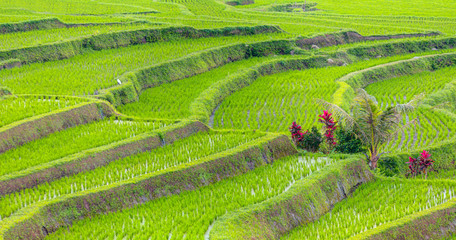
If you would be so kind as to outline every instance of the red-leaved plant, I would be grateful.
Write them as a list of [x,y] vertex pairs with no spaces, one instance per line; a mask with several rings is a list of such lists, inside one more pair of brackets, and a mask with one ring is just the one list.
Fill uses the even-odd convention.
[[334,149],[333,148],[337,143],[334,134],[337,128],[337,122],[333,120],[332,114],[325,110],[322,115],[317,116],[320,118],[319,121],[320,123],[324,124],[324,128],[325,132],[324,134],[326,143],[327,143],[330,150]]
[[415,177],[423,173],[425,174],[425,178],[427,179],[427,173],[433,170],[433,166],[434,160],[431,159],[431,154],[425,150],[416,158],[409,157],[409,162],[407,162],[409,165],[410,172],[409,174],[413,177]]
[[292,125],[289,129],[292,136],[292,138],[293,142],[297,145],[299,141],[301,141],[303,137],[304,134],[300,131],[302,131],[302,127],[295,122],[294,121]]
[[313,152],[317,152],[322,141],[322,139],[321,135],[315,127],[312,127],[311,131],[308,130],[304,132],[302,132],[302,127],[300,126],[295,122],[294,121],[292,125],[289,129],[291,133],[293,142],[299,148],[308,151]]

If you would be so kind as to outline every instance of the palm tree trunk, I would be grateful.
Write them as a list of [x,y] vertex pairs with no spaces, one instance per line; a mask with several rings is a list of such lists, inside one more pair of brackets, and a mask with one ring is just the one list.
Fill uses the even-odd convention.
[[370,163],[371,170],[373,170],[377,168],[378,159],[379,158],[375,157],[371,159],[371,165]]
[[372,171],[373,170],[377,168],[378,158],[379,160],[378,153],[377,148],[376,150],[375,148],[371,150],[369,160],[369,165]]

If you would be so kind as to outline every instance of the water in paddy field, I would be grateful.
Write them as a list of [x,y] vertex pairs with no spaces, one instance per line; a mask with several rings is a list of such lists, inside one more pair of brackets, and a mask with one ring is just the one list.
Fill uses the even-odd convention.
[[[218,239],[221,229],[231,229],[228,239],[258,239],[269,233],[284,239],[343,239],[364,236],[386,240],[398,222],[395,238],[420,239],[424,234],[431,239],[447,238],[453,226],[442,221],[435,225],[429,213],[438,207],[447,210],[454,198],[456,122],[456,56],[454,46],[456,1],[394,0],[321,0],[296,2],[291,0],[166,0],[154,1],[138,0],[74,1],[52,0],[1,0],[0,5],[0,155],[0,234],[5,240],[37,238],[33,229],[43,229],[47,239]],[[290,139],[289,126],[296,121],[305,130],[314,128],[323,131],[318,115],[329,108],[321,104],[322,100],[348,110],[360,85],[377,100],[380,111],[409,102],[422,92],[425,96],[415,110],[402,115],[399,122],[411,127],[384,133],[393,137],[383,145],[375,180],[359,185],[348,198],[332,206],[329,212],[303,226],[295,226],[287,236],[276,232],[280,224],[291,226],[286,209],[262,229],[249,233],[257,219],[249,210],[272,201],[280,206],[281,196],[297,195],[312,198],[312,193],[298,193],[301,184],[323,175],[328,167],[342,173],[347,170],[343,164],[352,161],[365,168],[362,155],[296,153]],[[424,152],[429,151],[433,170],[411,178],[407,162]],[[428,228],[415,228],[409,220],[419,217],[428,223]],[[243,220],[227,224],[224,217],[236,216],[239,211]],[[385,235],[375,235],[380,226]],[[272,155],[286,156],[279,159],[270,159]],[[54,216],[43,218],[43,211]],[[242,231],[234,228],[241,221]],[[348,182],[352,176],[344,176]]]

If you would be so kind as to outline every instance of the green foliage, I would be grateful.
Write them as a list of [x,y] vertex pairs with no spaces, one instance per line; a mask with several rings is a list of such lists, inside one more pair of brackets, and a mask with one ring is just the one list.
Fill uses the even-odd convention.
[[347,130],[341,127],[336,131],[336,134],[337,144],[334,149],[337,152],[347,154],[353,154],[360,153],[365,151],[365,149],[361,141],[360,140],[353,131]]
[[10,150],[0,155],[2,166],[0,170],[0,176],[17,171],[23,170],[27,168],[52,161],[84,150],[101,146],[124,139],[133,137],[136,135],[154,130],[166,126],[166,123],[156,122],[138,122],[120,121],[109,119],[108,120],[96,122],[71,128],[64,131],[57,132],[36,141],[33,141],[16,148]]
[[[234,132],[220,133],[214,132],[212,133],[201,133],[183,140],[179,140],[173,144],[152,150],[148,152],[141,153],[115,161],[106,166],[88,172],[66,177],[55,181],[39,185],[32,189],[27,189],[11,194],[4,196],[0,200],[0,216],[7,216],[24,207],[44,200],[57,198],[61,195],[71,194],[101,187],[128,180],[143,175],[164,170],[184,164],[193,162],[216,153],[222,152],[249,142],[265,135],[260,133],[253,134],[249,133],[238,133]],[[90,139],[83,139],[86,141],[94,141],[98,144],[106,144],[98,140],[92,134]],[[127,126],[135,123],[120,123]],[[61,152],[54,153],[61,155],[69,153]],[[110,130],[117,131],[121,131],[111,127]],[[67,150],[77,151],[74,147]],[[14,170],[10,167],[7,167],[9,171]],[[137,124],[131,126],[136,129]],[[84,136],[86,131],[82,131]],[[131,136],[131,133],[125,132]]]
[[[424,105],[415,112],[405,115],[400,122],[405,124],[416,118],[418,125],[397,134],[384,148],[391,152],[380,159],[378,173],[390,176],[404,174],[408,157],[418,150],[430,149],[438,171],[429,175],[429,179],[452,177],[455,167],[455,85],[452,68],[442,68],[455,65],[454,53],[441,56],[442,52],[454,52],[456,22],[453,17],[456,4],[447,1],[442,5],[437,2],[400,0],[391,2],[371,0],[316,0],[306,6],[306,10],[316,5],[323,11],[301,12],[304,3],[291,0],[238,0],[235,8],[217,0],[78,0],[0,0],[0,65],[0,179],[47,179],[46,183],[27,185],[25,180],[21,190],[0,198],[0,239],[44,237],[44,232],[60,231],[48,238],[141,239],[145,238],[202,239],[224,214],[246,207],[251,211],[260,202],[260,212],[274,205],[272,213],[254,221],[263,237],[280,227],[289,230],[299,219],[327,211],[335,204],[327,198],[352,193],[347,186],[355,185],[356,173],[342,179],[331,170],[321,170],[327,165],[342,167],[334,161],[349,157],[330,155],[334,159],[311,157],[292,157],[275,161],[277,157],[296,152],[288,138],[256,132],[212,132],[199,134],[150,151],[151,146],[163,146],[206,127],[199,123],[192,129],[175,127],[187,123],[186,119],[198,119],[220,128],[257,129],[270,132],[285,132],[289,121],[298,120],[307,128],[315,125],[318,108],[313,99],[322,98],[347,110],[355,94],[354,87],[364,87],[379,100],[381,110],[407,102],[415,93],[428,92]],[[297,230],[297,238],[349,238],[367,230],[367,235],[381,226],[395,225],[400,234],[404,217],[414,216],[421,210],[440,204],[453,197],[454,182],[386,179],[381,178],[374,183],[362,186],[344,203],[336,204],[332,213]],[[128,115],[93,123],[116,112],[104,103],[69,97],[73,95],[95,97],[107,100]],[[357,152],[359,144],[348,131],[339,136],[340,152]],[[440,54],[370,69],[378,65],[428,54]],[[59,94],[59,97],[25,96],[15,98],[12,94]],[[299,197],[283,208],[283,193]],[[347,81],[343,76],[363,69],[364,70]],[[234,230],[230,239],[244,237]],[[350,171],[360,165],[351,165],[340,172]],[[249,222],[235,222],[244,228]],[[309,211],[293,211],[310,207]],[[0,189],[8,188],[2,181]],[[182,123],[163,128],[178,121]],[[104,152],[114,147],[116,151]]]
[[319,103],[329,111],[333,112],[336,117],[341,120],[346,128],[353,131],[367,149],[366,157],[369,162],[371,169],[376,169],[379,158],[384,152],[385,146],[390,140],[394,136],[401,130],[406,128],[411,122],[404,124],[400,121],[403,115],[414,111],[419,103],[419,97],[415,97],[406,104],[399,104],[389,107],[383,111],[374,97],[370,96],[364,89],[357,89],[357,94],[353,101],[352,106],[349,112],[342,109],[338,106],[323,100],[318,100]]
[[[304,178],[312,172],[316,171],[334,162],[335,160],[324,158],[303,157],[293,156],[277,160],[273,163],[236,177],[225,180],[191,192],[184,192],[179,195],[159,199],[131,209],[105,215],[101,215],[93,219],[79,222],[72,226],[68,231],[63,229],[50,237],[57,239],[63,236],[68,239],[83,237],[88,237],[87,233],[91,232],[98,237],[108,238],[128,236],[129,232],[140,233],[152,237],[170,236],[171,239],[181,239],[185,234],[187,239],[202,239],[211,224],[219,217],[230,211],[266,200],[281,193],[297,179]],[[114,224],[113,230],[108,232],[98,231],[108,224]],[[166,218],[162,216],[173,216]]]
[[454,197],[456,184],[451,181],[438,181],[432,182],[420,180],[409,180],[381,178],[373,182],[360,186],[346,201],[336,204],[330,214],[325,215],[317,221],[298,228],[282,239],[346,239],[377,227],[391,222],[421,211],[444,203]]
[[[274,197],[260,203],[243,208],[225,215],[215,222],[213,230],[211,232],[211,239],[215,239],[219,240],[226,239],[276,239],[280,238],[287,232],[300,225],[308,225],[331,210],[331,205],[341,201],[346,197],[347,192],[356,185],[372,180],[373,176],[369,171],[367,166],[362,160],[353,158],[339,161],[305,178],[301,178],[286,191]],[[301,234],[297,239],[301,238],[307,234]]]
[[312,152],[316,152],[319,150],[320,146],[320,145],[323,141],[322,135],[316,127],[312,127],[311,131],[308,131],[308,133],[304,134],[302,139],[299,143],[298,147],[300,147],[302,149]]
[[[158,118],[179,119],[191,116],[190,107],[191,103],[205,90],[213,84],[226,78],[235,73],[269,60],[275,59],[275,57],[264,57],[262,58],[251,58],[227,64],[205,73],[200,74],[180,80],[160,85],[152,88],[146,89],[140,94],[138,101],[128,104],[119,106],[118,110],[124,114],[142,117],[153,118]],[[284,60],[290,56],[283,56]]]
[[67,107],[73,106],[87,101],[86,99],[78,98],[67,97],[49,96],[25,96],[21,97],[10,97],[3,100],[0,106],[0,115],[2,116],[0,119],[0,128],[11,123],[42,114],[51,112],[58,109],[63,109]]
[[393,157],[386,156],[380,158],[378,164],[378,168],[381,174],[388,177],[400,175],[402,171],[404,175],[405,173],[405,168],[404,170],[405,165],[403,162],[399,162],[398,160]]
[[[289,123],[295,121],[302,124],[303,129],[310,129],[316,122],[316,115],[323,109],[314,101],[315,97],[330,100],[337,91],[340,85],[334,80],[342,77],[352,72],[385,63],[397,61],[408,57],[402,56],[391,57],[358,62],[345,66],[321,68],[328,65],[325,58],[313,58],[283,61],[283,66],[289,66],[284,68],[277,68],[281,71],[273,71],[263,70],[267,75],[274,74],[270,76],[259,76],[256,71],[257,67],[226,79],[223,81],[239,84],[228,91],[231,95],[225,99],[215,113],[214,120],[214,128],[258,129],[264,131],[285,133]],[[199,119],[206,121],[219,102],[219,100],[209,107],[207,117]],[[211,91],[221,92],[221,84],[215,84],[210,88],[217,88],[208,92],[218,97],[222,94],[215,94]],[[301,69],[311,67],[303,71],[291,71],[280,74],[283,70],[290,70],[296,68]],[[342,101],[351,101],[350,96],[345,96]],[[211,96],[204,96],[203,100],[211,99]],[[271,87],[275,91],[270,91]]]
[[[67,95],[93,95],[94,91],[118,85],[117,79],[122,78],[124,73],[137,69],[145,68],[157,70],[157,68],[165,72],[154,72],[159,76],[168,76],[166,71],[173,71],[172,73],[179,74],[179,70],[184,70],[189,64],[160,67],[156,67],[160,63],[164,63],[172,59],[180,58],[192,53],[220,46],[272,38],[282,38],[284,34],[267,34],[259,36],[240,36],[194,39],[187,39],[177,42],[159,42],[152,45],[146,44],[117,49],[97,51],[88,51],[72,58],[59,61],[31,64],[19,68],[0,71],[0,76],[3,80],[2,85],[9,87],[15,94],[26,93],[47,93]],[[199,64],[207,64],[204,60],[208,59],[213,61],[210,54],[203,58],[193,59],[189,57],[186,61],[193,61],[192,69],[185,70],[187,75],[192,70],[197,69],[191,75],[200,72]],[[68,43],[58,55],[74,55],[80,45]],[[150,82],[154,82],[150,72],[142,70],[141,74],[146,78],[137,78],[140,83],[151,77]],[[28,58],[42,55],[38,53],[24,53]],[[208,65],[212,67],[217,66],[213,63]],[[48,47],[55,48],[54,44]],[[17,57],[23,60],[22,56]],[[184,78],[185,75],[178,75]]]

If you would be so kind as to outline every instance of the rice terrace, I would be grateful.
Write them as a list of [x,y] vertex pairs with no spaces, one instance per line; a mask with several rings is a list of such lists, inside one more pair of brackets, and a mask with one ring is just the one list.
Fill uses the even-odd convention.
[[456,0],[56,0],[0,0],[0,240],[33,239],[238,240],[363,239],[456,239]]

